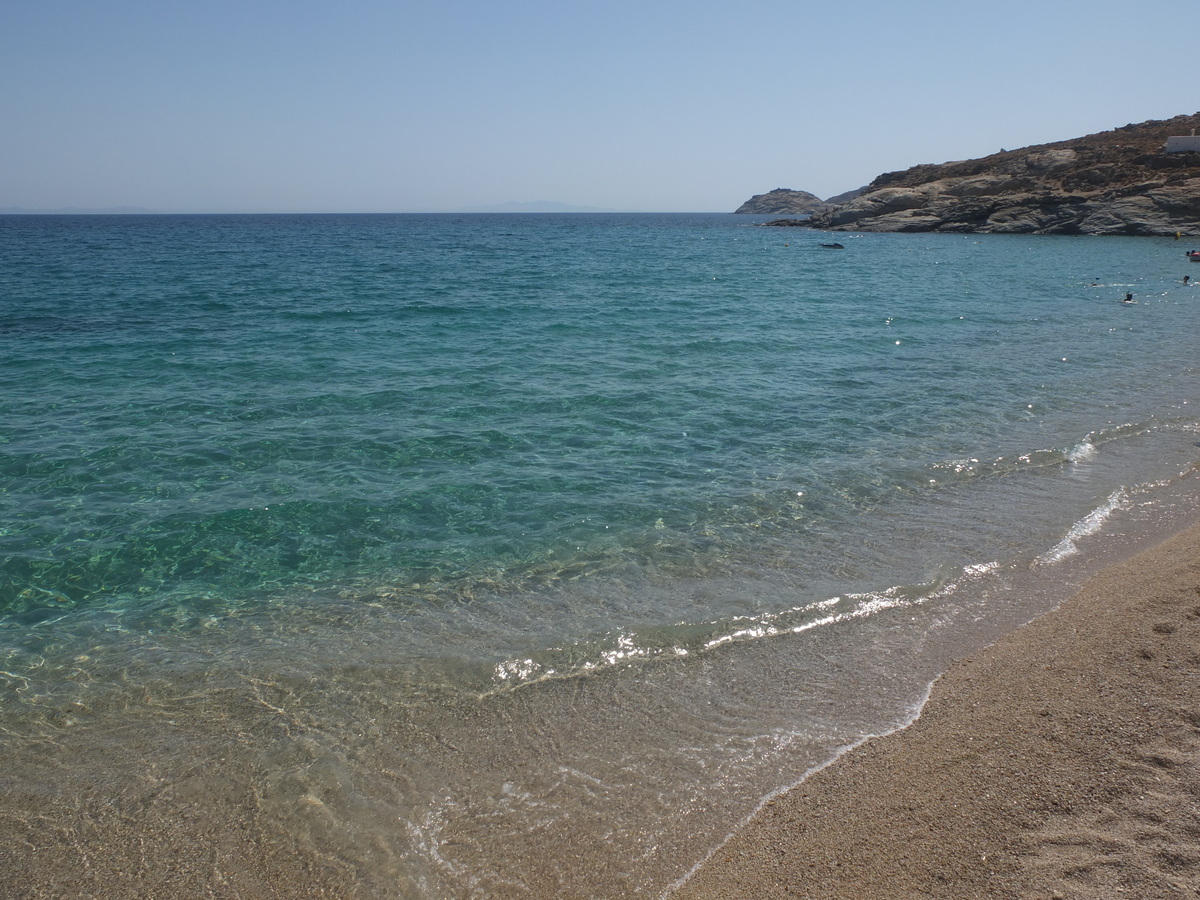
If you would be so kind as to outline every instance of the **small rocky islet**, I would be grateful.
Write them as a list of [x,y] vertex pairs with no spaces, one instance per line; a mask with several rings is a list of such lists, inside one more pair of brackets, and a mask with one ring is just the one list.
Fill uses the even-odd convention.
[[880,175],[863,188],[823,200],[808,192],[781,188],[750,198],[735,213],[807,217],[774,220],[767,225],[798,225],[832,231],[1146,235],[1200,235],[1200,150],[1166,150],[1167,138],[1194,135],[1200,127],[1200,113],[1130,125],[1074,139],[999,152],[978,159],[923,165]]

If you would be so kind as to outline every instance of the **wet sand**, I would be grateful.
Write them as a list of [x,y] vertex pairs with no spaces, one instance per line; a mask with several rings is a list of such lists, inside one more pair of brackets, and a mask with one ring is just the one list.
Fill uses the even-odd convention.
[[763,808],[674,893],[671,900],[796,897],[817,898],[1175,898],[1200,894],[1200,528],[1195,528],[1091,579],[1075,598],[952,669],[939,680],[919,719],[903,731],[865,743]]

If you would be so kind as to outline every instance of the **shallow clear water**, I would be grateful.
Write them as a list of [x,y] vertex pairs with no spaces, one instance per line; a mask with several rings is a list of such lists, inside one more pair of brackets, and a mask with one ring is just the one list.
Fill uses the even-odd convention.
[[924,235],[842,236],[846,250],[821,249],[819,235],[730,215],[0,217],[0,671],[10,794],[6,842],[32,844],[38,815],[99,823],[98,808],[121,810],[119,835],[180,833],[179,809],[198,804],[214,827],[244,816],[282,857],[325,868],[362,896],[630,896],[663,891],[769,794],[862,737],[907,720],[946,661],[1048,607],[1095,564],[1193,516],[1200,288],[1182,286],[1185,248],[1171,240]]

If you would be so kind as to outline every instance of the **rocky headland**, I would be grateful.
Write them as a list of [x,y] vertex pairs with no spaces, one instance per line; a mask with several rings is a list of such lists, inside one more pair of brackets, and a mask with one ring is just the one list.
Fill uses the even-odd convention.
[[810,215],[827,208],[826,201],[809,192],[782,188],[778,188],[763,194],[755,195],[735,210],[735,214],[786,215]]
[[[756,195],[736,209],[734,214],[809,216],[830,209],[839,204],[846,203],[867,189],[863,187],[822,200],[817,196],[807,191],[779,188],[763,194]],[[793,224],[790,219],[786,224]]]
[[[1192,135],[1200,126],[1199,114],[1149,121],[1074,139],[1000,152],[978,159],[917,166],[881,175],[853,198],[811,209],[805,224],[818,229],[881,232],[949,232],[1049,234],[1200,235],[1200,151],[1165,152],[1167,137]],[[800,210],[745,208],[759,199],[782,193],[775,191],[749,200],[738,212],[799,214]]]

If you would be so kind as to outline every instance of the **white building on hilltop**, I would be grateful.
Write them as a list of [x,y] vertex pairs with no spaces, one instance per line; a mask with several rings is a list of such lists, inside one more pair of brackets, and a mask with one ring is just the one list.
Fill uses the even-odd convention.
[[1195,134],[1195,128],[1190,136],[1168,136],[1166,142],[1164,149],[1165,153],[1191,151],[1200,152],[1200,137]]

